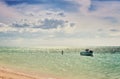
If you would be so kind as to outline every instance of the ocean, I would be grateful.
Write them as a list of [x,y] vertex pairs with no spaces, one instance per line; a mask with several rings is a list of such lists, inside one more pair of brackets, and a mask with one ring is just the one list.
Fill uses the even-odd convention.
[[[6,66],[31,72],[42,73],[50,74],[59,77],[67,79],[120,79],[120,47],[118,46],[106,46],[102,47],[94,47],[68,48],[29,48],[11,47],[0,47],[0,66]],[[91,49],[94,51],[93,55],[94,55],[93,57],[87,56],[80,56],[80,52],[85,50],[87,48]],[[62,49],[64,51],[63,56],[61,53]]]

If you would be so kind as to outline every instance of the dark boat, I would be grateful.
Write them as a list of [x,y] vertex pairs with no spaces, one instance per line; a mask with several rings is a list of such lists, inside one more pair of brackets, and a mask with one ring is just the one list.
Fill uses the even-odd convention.
[[89,52],[80,52],[80,55],[83,56],[93,56],[93,53]]

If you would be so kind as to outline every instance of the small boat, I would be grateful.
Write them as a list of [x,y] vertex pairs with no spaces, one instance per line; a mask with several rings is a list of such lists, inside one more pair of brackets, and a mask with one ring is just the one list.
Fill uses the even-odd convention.
[[93,56],[93,52],[80,52],[80,55],[83,56]]
[[81,56],[93,56],[93,51],[88,49],[85,49],[85,51],[81,52],[80,53]]
[[83,56],[93,56],[93,53],[89,52],[80,52],[80,55]]

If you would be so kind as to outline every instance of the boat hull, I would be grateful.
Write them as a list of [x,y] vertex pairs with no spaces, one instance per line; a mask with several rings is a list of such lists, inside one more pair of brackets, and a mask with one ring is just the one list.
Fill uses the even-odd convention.
[[80,52],[80,55],[83,56],[93,56],[93,53],[87,52]]

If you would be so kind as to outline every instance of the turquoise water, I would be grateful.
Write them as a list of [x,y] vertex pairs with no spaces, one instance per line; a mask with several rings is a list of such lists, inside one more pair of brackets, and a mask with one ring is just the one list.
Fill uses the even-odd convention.
[[[99,47],[95,48],[90,48],[94,50],[94,57],[92,57],[80,56],[79,52],[84,50],[84,48],[67,48],[61,49],[55,48],[55,49],[31,48],[0,48],[0,65],[5,65],[25,70],[30,71],[45,73],[51,74],[56,76],[61,77],[68,79],[89,79],[120,79],[120,48],[118,47]],[[64,50],[64,55],[61,55],[61,50]]]

